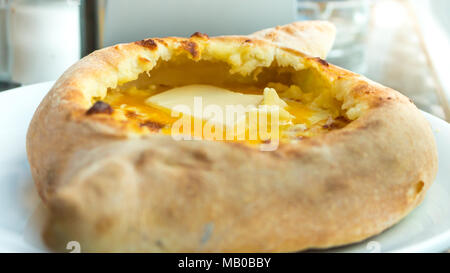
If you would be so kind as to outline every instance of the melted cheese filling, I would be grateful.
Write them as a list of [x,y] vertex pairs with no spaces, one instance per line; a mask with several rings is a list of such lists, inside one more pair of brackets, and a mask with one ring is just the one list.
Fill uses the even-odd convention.
[[[350,121],[340,115],[340,111],[331,105],[328,109],[316,106],[313,100],[296,85],[287,86],[280,83],[269,83],[266,87],[260,88],[245,86],[224,86],[202,85],[197,84],[182,86],[169,86],[158,84],[151,84],[147,88],[123,87],[109,91],[103,101],[111,105],[114,110],[113,114],[114,118],[127,124],[135,131],[144,133],[157,132],[168,134],[173,134],[173,126],[182,124],[179,133],[184,135],[189,134],[195,137],[210,138],[205,133],[205,126],[215,135],[214,140],[245,140],[251,143],[258,143],[266,141],[271,137],[260,133],[261,121],[258,117],[263,114],[267,117],[264,124],[269,134],[273,129],[271,115],[277,115],[276,126],[280,141],[293,141],[343,127]],[[242,113],[238,113],[232,121],[226,121],[226,107],[230,105],[243,105],[246,110]],[[223,113],[222,117],[204,115],[206,108],[212,105]],[[190,128],[183,128],[186,123],[180,122],[180,116],[192,120]],[[194,107],[195,98],[202,98],[202,105],[200,111]],[[199,134],[193,126],[196,122],[201,124],[202,130]],[[241,133],[235,130],[239,125],[244,127],[244,139]],[[226,128],[234,128],[234,134],[226,135]],[[185,107],[176,109],[180,105]]]

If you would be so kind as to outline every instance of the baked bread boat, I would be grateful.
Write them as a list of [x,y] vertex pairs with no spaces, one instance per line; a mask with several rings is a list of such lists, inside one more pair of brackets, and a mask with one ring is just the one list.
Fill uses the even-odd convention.
[[[396,91],[323,61],[334,40],[334,26],[325,22],[299,22],[245,36],[209,37],[198,32],[189,38],[155,38],[101,49],[84,58],[65,72],[40,104],[31,122],[27,137],[27,151],[33,177],[39,192],[51,214],[45,232],[46,242],[55,249],[64,249],[68,241],[79,241],[83,251],[214,252],[284,252],[315,248],[325,248],[357,242],[379,233],[398,222],[422,201],[437,172],[437,151],[429,124],[410,100]],[[201,97],[204,103],[225,111],[227,104],[244,104],[246,109],[230,122],[174,108],[178,104],[190,105],[194,97]],[[209,124],[213,136],[197,132],[183,123],[175,135],[173,129],[179,118],[205,126]],[[250,115],[262,116],[265,112],[271,118],[269,134],[259,134],[263,120],[250,120]],[[236,128],[244,123],[243,139],[234,131],[227,137],[222,129]]]

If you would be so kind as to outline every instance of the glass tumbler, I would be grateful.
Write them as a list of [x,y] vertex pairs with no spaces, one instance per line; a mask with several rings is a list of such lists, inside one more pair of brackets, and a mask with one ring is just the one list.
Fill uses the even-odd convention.
[[371,5],[370,0],[333,0],[329,1],[323,0],[298,0],[297,4],[298,10],[298,20],[326,20],[331,22],[337,27],[337,33],[335,43],[327,59],[332,63],[352,71],[363,74],[366,69],[365,61],[366,45],[366,40],[368,29],[370,14],[370,9]]
[[9,5],[10,1],[6,0],[0,0],[0,82],[7,82],[10,78],[10,52],[9,45],[10,47],[9,38]]
[[12,56],[11,73],[13,81],[23,84],[31,84],[45,81],[56,80],[66,69],[80,58],[81,48],[80,23],[80,0],[14,0],[11,5],[11,38]]

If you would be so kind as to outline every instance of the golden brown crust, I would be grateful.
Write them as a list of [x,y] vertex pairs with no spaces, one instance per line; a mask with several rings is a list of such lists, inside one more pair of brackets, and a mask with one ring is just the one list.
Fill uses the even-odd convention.
[[265,29],[254,33],[248,36],[269,41],[284,47],[292,48],[305,53],[311,56],[325,58],[332,46],[335,38],[336,30],[334,25],[325,21],[308,21],[304,22],[297,22],[282,26],[278,26],[274,28]]
[[[437,171],[437,152],[431,129],[422,115],[408,99],[399,93],[362,77],[295,50],[278,46],[267,41],[241,36],[208,38],[199,34],[188,39],[172,37],[119,45],[94,52],[73,66],[58,80],[39,106],[30,125],[27,137],[27,150],[32,174],[40,194],[50,209],[53,217],[47,228],[47,241],[54,247],[64,247],[67,241],[79,240],[84,251],[155,251],[159,252],[198,251],[242,252],[259,251],[294,251],[314,247],[323,248],[355,242],[379,233],[397,222],[421,202]],[[344,128],[295,143],[284,143],[274,152],[264,152],[236,143],[200,141],[175,141],[169,136],[156,134],[138,135],[129,130],[126,124],[117,122],[107,113],[86,115],[94,97],[103,97],[108,89],[134,79],[141,73],[152,69],[159,59],[165,61],[181,53],[195,60],[212,59],[226,48],[231,52],[242,50],[243,45],[252,53],[263,55],[256,66],[269,66],[273,60],[296,69],[310,67],[333,84],[333,90],[349,112],[364,108],[359,117]]]

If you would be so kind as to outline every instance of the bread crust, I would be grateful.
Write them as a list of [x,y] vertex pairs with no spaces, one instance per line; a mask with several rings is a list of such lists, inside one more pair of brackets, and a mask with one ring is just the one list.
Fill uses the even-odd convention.
[[[27,137],[27,150],[32,174],[40,195],[51,212],[45,238],[51,247],[63,249],[68,241],[78,240],[84,251],[214,252],[277,252],[296,251],[309,248],[324,248],[356,242],[377,234],[398,222],[422,201],[437,172],[437,154],[435,141],[428,123],[411,101],[396,91],[296,50],[248,36],[209,37],[197,34],[188,39],[174,37],[149,39],[133,43],[118,45],[97,51],[79,61],[64,73],[40,104],[30,124]],[[283,143],[274,152],[263,152],[238,143],[202,141],[176,141],[169,136],[157,134],[138,135],[108,115],[86,115],[93,97],[103,97],[108,89],[137,78],[140,73],[151,70],[159,60],[167,61],[174,55],[185,54],[193,60],[211,59],[225,46],[233,53],[244,46],[255,56],[259,56],[258,65],[267,66],[276,60],[296,69],[306,66],[313,68],[332,83],[336,93],[349,107],[361,103],[367,108],[362,115],[344,128],[295,143]]]
[[283,47],[291,48],[309,55],[315,57],[325,58],[333,45],[335,39],[336,29],[334,25],[326,21],[305,21],[301,22],[295,22],[287,25],[270,28],[255,32],[248,36],[263,40],[269,41],[275,44],[281,45]]

